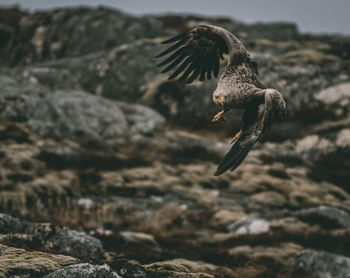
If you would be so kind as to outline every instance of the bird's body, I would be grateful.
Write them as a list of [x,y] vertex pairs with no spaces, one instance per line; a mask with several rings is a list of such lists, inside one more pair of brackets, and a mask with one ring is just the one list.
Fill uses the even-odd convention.
[[[273,121],[283,117],[286,111],[286,104],[281,94],[276,90],[266,88],[257,78],[258,73],[257,65],[251,58],[248,52],[242,43],[231,33],[223,28],[211,25],[202,25],[192,29],[188,32],[169,39],[163,43],[176,43],[156,57],[160,57],[172,53],[169,57],[159,64],[159,66],[168,65],[162,72],[166,72],[177,66],[176,70],[170,75],[169,79],[173,79],[182,73],[178,81],[185,81],[189,84],[199,76],[199,80],[202,81],[206,78],[210,79],[213,74],[216,78],[219,71],[219,62],[224,52],[228,54],[228,63],[218,82],[217,87],[213,94],[213,101],[218,105],[222,106],[224,110],[218,113],[212,120],[216,122],[223,118],[224,112],[234,109],[243,109],[242,125],[241,130],[233,139],[234,142],[230,150],[219,165],[215,175],[220,175],[229,169],[233,170],[238,167],[252,147],[261,136],[270,126]],[[263,112],[259,113],[259,106],[263,104],[264,106]]]
[[256,75],[253,70],[248,64],[244,63],[237,66],[231,66],[227,67],[221,76],[218,82],[217,88],[213,94],[213,101],[218,105],[222,104],[219,99],[223,100],[223,106],[229,109],[235,108],[238,109],[244,109],[251,100],[251,92],[257,88],[257,82],[254,82],[254,79],[256,79]]

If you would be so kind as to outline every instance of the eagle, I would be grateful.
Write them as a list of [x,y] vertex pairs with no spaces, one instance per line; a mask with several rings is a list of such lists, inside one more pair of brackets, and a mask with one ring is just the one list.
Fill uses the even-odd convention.
[[164,59],[157,65],[164,68],[161,73],[172,71],[168,79],[176,79],[180,82],[190,83],[199,78],[200,81],[218,77],[220,65],[220,59],[224,59],[223,53],[228,55],[228,62],[218,81],[216,89],[213,94],[213,102],[224,109],[213,117],[212,122],[218,122],[224,118],[224,114],[232,109],[238,109],[243,110],[241,128],[231,141],[232,146],[218,166],[214,175],[220,175],[229,170],[233,171],[239,166],[260,137],[267,132],[274,121],[284,118],[286,111],[286,103],[279,91],[266,87],[257,79],[258,71],[257,63],[252,59],[246,48],[240,40],[230,32],[224,28],[212,25],[201,25],[183,33],[161,42],[172,45],[155,57]]

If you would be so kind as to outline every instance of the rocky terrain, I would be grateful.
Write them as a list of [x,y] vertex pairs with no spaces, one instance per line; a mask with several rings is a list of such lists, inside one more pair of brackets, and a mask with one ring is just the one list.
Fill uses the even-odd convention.
[[[189,15],[163,15],[135,17],[116,10],[101,7],[62,9],[31,13],[15,8],[0,8],[0,277],[285,277],[341,278],[350,276],[350,71],[350,36],[300,34],[295,24],[290,23],[246,24],[225,18],[207,18]],[[235,33],[247,46],[259,65],[260,79],[266,85],[280,90],[287,100],[288,116],[284,122],[276,124],[262,142],[256,145],[242,165],[237,170],[218,177],[213,176],[217,164],[230,146],[229,139],[240,126],[240,111],[230,112],[227,123],[211,124],[210,119],[220,110],[212,103],[211,95],[216,85],[216,80],[188,85],[168,81],[159,71],[153,58],[163,47],[158,43],[166,37],[186,30],[204,22],[220,25]]]

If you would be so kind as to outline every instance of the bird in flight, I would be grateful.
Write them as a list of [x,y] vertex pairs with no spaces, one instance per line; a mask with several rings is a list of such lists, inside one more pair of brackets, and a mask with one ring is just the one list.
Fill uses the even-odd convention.
[[[192,83],[198,76],[200,81],[219,76],[220,59],[224,59],[223,54],[228,54],[228,62],[218,82],[217,87],[213,94],[213,100],[217,105],[222,106],[223,110],[213,117],[213,123],[224,119],[224,114],[232,109],[243,109],[241,129],[232,139],[232,146],[218,166],[214,175],[220,175],[229,169],[232,171],[238,167],[256,142],[270,127],[273,121],[283,118],[286,112],[286,104],[280,92],[274,89],[266,88],[257,78],[258,73],[257,63],[252,60],[250,55],[241,41],[230,32],[223,28],[211,25],[201,25],[189,31],[166,40],[162,44],[173,44],[155,58],[166,57],[158,66],[166,66],[162,71],[162,73],[174,70],[169,77],[170,80],[177,78],[181,82]],[[264,108],[259,110],[260,105]]]

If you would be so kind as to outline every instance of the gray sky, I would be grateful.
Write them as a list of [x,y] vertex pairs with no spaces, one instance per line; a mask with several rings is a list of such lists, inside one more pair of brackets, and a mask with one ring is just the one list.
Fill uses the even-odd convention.
[[28,9],[45,9],[54,7],[84,5],[96,6],[101,4],[117,8],[133,14],[168,12],[185,12],[216,16],[225,15],[244,22],[269,21],[283,21],[296,22],[302,32],[306,32],[329,33],[327,32],[337,33],[350,34],[350,0],[210,0],[212,1],[204,0],[199,1],[187,0],[174,0],[170,1],[166,0],[92,0],[0,0],[0,5],[9,5],[17,3],[22,7]]

